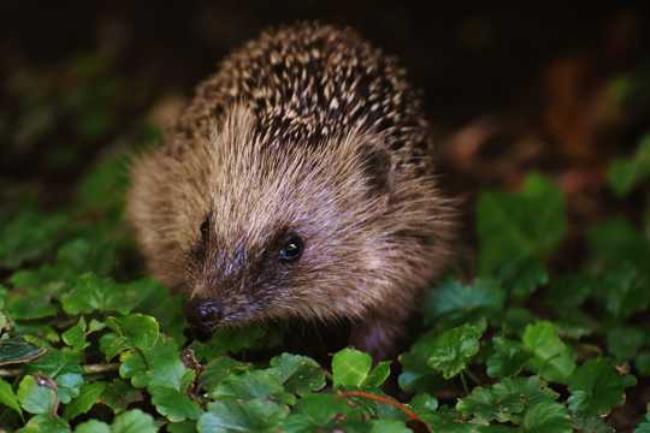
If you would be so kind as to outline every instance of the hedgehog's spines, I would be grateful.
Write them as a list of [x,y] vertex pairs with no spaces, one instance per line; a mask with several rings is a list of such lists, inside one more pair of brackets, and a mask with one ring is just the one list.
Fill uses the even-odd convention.
[[431,171],[431,162],[427,155],[428,143],[428,124],[421,113],[420,98],[407,82],[404,71],[394,57],[384,55],[380,50],[372,47],[350,28],[340,29],[311,22],[304,22],[297,25],[266,31],[256,40],[247,43],[221,63],[219,72],[199,86],[193,100],[169,135],[171,140],[181,147],[196,139],[198,135],[206,136],[211,119],[219,122],[229,107],[238,102],[244,102],[256,115],[258,132],[262,138],[272,141],[280,140],[288,145],[313,143],[353,127],[385,133],[386,145],[394,154],[394,164],[402,170]]

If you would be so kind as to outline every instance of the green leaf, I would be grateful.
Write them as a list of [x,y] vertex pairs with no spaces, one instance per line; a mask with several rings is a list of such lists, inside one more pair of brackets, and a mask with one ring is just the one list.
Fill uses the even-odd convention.
[[521,431],[527,433],[571,433],[572,429],[569,416],[565,407],[558,403],[550,401],[545,401],[537,404],[527,411],[523,419]]
[[123,202],[126,189],[128,186],[128,157],[124,154],[117,154],[101,160],[89,173],[81,182],[79,188],[79,207],[85,211],[89,211],[100,212],[106,215],[118,214],[123,206]]
[[112,433],[109,425],[103,422],[96,420],[90,420],[80,424],[75,428],[74,433]]
[[48,385],[44,378],[27,375],[20,382],[17,394],[18,399],[23,409],[28,412],[34,414],[47,414],[51,413],[56,403],[56,394],[54,389]]
[[162,386],[182,390],[184,380],[188,375],[194,372],[186,368],[182,361],[179,347],[175,341],[168,338],[167,339],[160,337],[154,347],[145,352],[145,358],[149,366],[147,373],[148,377],[148,386]]
[[366,353],[350,348],[345,348],[334,355],[332,361],[332,365],[333,383],[334,387],[345,387],[358,388],[362,386],[369,375],[372,365],[372,358]]
[[611,363],[603,359],[591,359],[576,369],[569,381],[569,388],[571,395],[568,400],[570,411],[589,416],[598,416],[606,414],[615,406],[621,404],[624,400],[624,392],[626,387],[634,386],[636,382],[633,376],[625,376],[619,375]]
[[122,379],[130,379],[131,385],[136,388],[142,388],[146,387],[149,381],[148,368],[145,358],[140,352],[133,350],[123,352],[120,356],[120,361],[119,374]]
[[606,309],[616,318],[623,319],[630,317],[634,313],[646,310],[650,304],[650,287],[646,276],[642,275],[641,272],[628,263],[626,263],[609,269],[602,282],[602,288],[599,294]]
[[650,351],[644,351],[639,353],[635,359],[634,363],[638,371],[638,374],[643,377],[650,377]]
[[479,270],[481,275],[491,274],[504,264],[516,259],[532,258],[543,259],[553,252],[564,236],[566,229],[565,207],[562,192],[548,180],[538,175],[533,174],[526,179],[521,192],[517,193],[485,192],[480,195],[477,206],[477,229],[479,241]]
[[282,421],[288,414],[288,409],[284,406],[279,405],[268,400],[255,399],[251,400],[238,400],[226,399],[208,404],[208,411],[201,416],[197,424],[198,433],[263,433],[276,431]]
[[81,374],[83,371],[80,364],[81,358],[80,353],[67,350],[60,350],[50,349],[44,356],[26,365],[25,369],[29,372],[38,373],[43,373],[52,377],[55,377],[61,374],[68,373],[76,373]]
[[591,254],[592,266],[600,277],[598,290],[595,295],[605,308],[609,312],[618,320],[625,319],[638,312],[645,311],[650,305],[650,240],[628,222],[620,218],[609,220],[590,229],[587,236]]
[[7,303],[7,311],[14,320],[35,320],[55,316],[58,311],[55,305],[52,305],[50,296],[44,296],[39,299],[35,299],[31,296],[11,296],[10,297]]
[[89,324],[87,329],[86,334],[91,334],[102,330],[106,327],[105,323],[96,319],[92,319]]
[[0,379],[0,404],[10,408],[18,413],[22,415],[22,411],[20,405],[17,395],[15,394],[11,385],[2,379]]
[[177,344],[174,340],[160,336],[152,348],[142,353],[132,350],[123,352],[120,357],[120,377],[130,379],[133,386],[139,388],[161,386],[175,389],[180,391],[186,377],[194,372],[185,367],[181,359],[181,355]]
[[70,428],[68,423],[64,420],[55,416],[49,415],[38,415],[31,418],[27,424],[21,429],[16,432],[18,433],[70,433]]
[[520,300],[524,300],[534,293],[538,287],[542,286],[548,283],[549,277],[545,267],[540,261],[529,257],[524,259],[512,260],[504,263],[498,270],[498,278],[514,299]]
[[74,350],[79,351],[85,349],[88,345],[86,342],[86,335],[87,325],[85,320],[82,316],[77,323],[77,324],[71,327],[61,335],[63,340],[65,344],[72,347]]
[[645,416],[643,421],[636,427],[633,433],[650,433],[650,412],[648,412]]
[[550,381],[562,383],[566,383],[569,377],[575,368],[575,363],[572,352],[568,346],[564,344],[558,335],[556,327],[550,322],[541,321],[527,326],[524,332],[522,339],[524,348],[533,356],[529,363],[529,367],[543,378]]
[[373,368],[364,382],[364,387],[378,388],[382,386],[385,381],[387,380],[390,375],[391,371],[391,361],[381,361]]
[[196,421],[184,421],[184,422],[168,424],[166,428],[169,433],[197,433],[196,426]]
[[434,324],[444,317],[448,318],[455,323],[459,321],[466,321],[478,315],[489,315],[497,313],[502,310],[505,300],[506,292],[501,289],[496,281],[491,279],[477,279],[470,285],[465,285],[456,280],[448,280],[440,286],[430,291],[425,301],[424,310],[428,323]]
[[324,373],[319,364],[313,359],[303,356],[284,353],[271,359],[270,364],[272,372],[274,372],[287,391],[302,396],[310,392],[319,390],[325,387],[326,383]]
[[[167,292],[158,284],[154,284],[148,279],[138,280],[128,283],[117,283],[110,278],[99,276],[90,271],[74,278],[72,288],[61,296],[62,307],[67,314],[71,315],[88,314],[95,311],[106,312],[118,312],[122,314],[126,314],[143,303],[148,301],[149,296],[158,297],[157,305],[168,307],[158,312],[169,314],[174,319],[181,307],[180,303],[161,295]],[[167,299],[168,302],[160,302],[160,298]],[[168,304],[173,301],[173,305]]]
[[122,413],[116,416],[112,423],[111,428],[111,433],[156,433],[158,430],[154,423],[153,419],[150,415],[145,413],[138,409],[134,409]]
[[138,349],[144,351],[150,350],[155,344],[159,336],[159,325],[155,318],[138,313],[120,317],[109,317],[106,321],[106,325],[124,339],[126,347]]
[[439,405],[437,399],[433,396],[429,394],[425,393],[419,393],[413,397],[409,403],[409,406],[417,413],[421,416],[425,416],[437,410]]
[[0,334],[3,334],[10,329],[12,325],[8,317],[3,311],[3,303],[2,292],[3,288],[0,284]]
[[630,193],[633,188],[650,177],[650,134],[643,137],[634,156],[627,159],[617,159],[613,161],[608,171],[607,176],[610,186],[617,196],[624,196]]
[[500,430],[500,427],[494,426],[483,426],[479,427],[475,424],[471,423],[455,410],[447,406],[441,406],[436,412],[422,415],[419,416],[430,426],[430,429],[436,432],[449,433],[515,433],[511,430]]
[[406,426],[403,421],[393,420],[373,420],[371,423],[370,433],[412,433],[412,430],[407,427]]
[[237,375],[250,370],[252,366],[249,364],[238,361],[226,356],[218,356],[210,361],[204,368],[199,378],[199,384],[200,388],[208,392],[213,391],[226,377]]
[[183,308],[184,302],[180,294],[172,294],[169,289],[153,279],[147,278],[143,278],[123,285],[123,289],[129,293],[132,299],[132,309],[149,315],[155,317],[159,324],[161,329],[169,336],[173,338],[180,344],[184,343],[185,317]]
[[112,409],[117,414],[122,412],[128,408],[133,403],[144,400],[141,391],[134,389],[126,382],[120,379],[116,379],[107,384],[101,396],[101,402]]
[[606,335],[608,351],[619,361],[625,361],[633,359],[641,349],[645,341],[645,332],[641,329],[629,326],[620,326],[609,330],[608,330]]
[[107,361],[113,360],[116,356],[121,354],[124,355],[124,352],[128,351],[130,347],[128,340],[124,337],[112,332],[102,335],[99,341],[99,347],[100,351],[104,354]]
[[69,403],[71,400],[79,395],[82,386],[84,382],[83,376],[78,373],[64,373],[56,376],[55,382],[57,386],[57,396],[60,401],[65,404]]
[[605,419],[598,417],[585,417],[573,414],[572,419],[573,430],[582,433],[617,433],[609,424]]
[[599,224],[589,228],[587,235],[588,244],[590,251],[594,257],[608,264],[614,264],[627,262],[632,263],[638,268],[643,264],[648,262],[649,258],[640,255],[648,252],[649,247],[647,239],[635,227],[632,223],[619,217],[606,220]]
[[38,259],[48,254],[65,233],[69,222],[67,216],[53,213],[45,214],[29,209],[17,215],[9,221],[2,224],[0,231],[0,267],[14,269],[26,262]]
[[218,329],[207,343],[199,343],[195,342],[191,347],[199,358],[203,360],[208,360],[224,354],[240,352],[247,349],[259,350],[265,348],[277,346],[282,340],[278,330],[269,326],[252,325],[239,328],[228,328]]
[[275,372],[267,370],[254,370],[235,376],[227,377],[209,394],[211,398],[220,399],[229,397],[243,399],[271,399],[288,403],[294,403],[294,397],[286,393],[278,376]]
[[525,308],[517,307],[507,308],[503,314],[501,326],[504,334],[508,336],[521,336],[526,326],[537,321],[538,319],[531,311]]
[[586,274],[575,274],[558,277],[551,282],[549,289],[545,294],[547,297],[547,304],[559,311],[575,308],[580,306],[593,294],[597,287],[598,281],[594,278]]
[[56,315],[58,311],[57,307],[52,304],[52,298],[59,293],[61,289],[65,286],[66,278],[61,269],[57,267],[46,264],[38,268],[29,270],[19,270],[10,277],[9,281],[15,290],[10,293],[7,300],[7,310],[12,318],[16,320],[28,320],[45,318]]
[[157,386],[149,389],[153,403],[159,413],[166,417],[170,422],[179,422],[187,419],[194,420],[198,419],[202,412],[197,404],[193,401],[185,394],[177,390],[170,388]]
[[308,395],[298,401],[293,411],[284,421],[282,425],[284,431],[295,433],[310,433],[316,431],[320,428],[327,429],[332,428],[337,417],[343,418],[349,415],[352,409],[346,403],[344,399],[340,398],[334,394],[325,394],[321,393]]
[[410,393],[421,392],[428,392],[441,386],[443,381],[440,375],[433,370],[428,364],[429,351],[429,347],[439,334],[438,332],[432,330],[422,335],[411,348],[408,352],[404,353],[399,356],[399,360],[402,370],[398,378],[398,382],[401,389]]
[[466,415],[471,415],[476,422],[486,424],[492,421],[497,421],[502,423],[511,422],[517,424],[521,423],[524,415],[530,408],[542,402],[554,401],[556,394],[546,387],[536,376],[527,378],[505,379],[489,388],[478,387],[474,388],[469,396],[459,400],[456,407],[458,411]]
[[122,313],[128,313],[130,306],[128,302],[125,303],[124,295],[119,289],[116,283],[108,278],[98,276],[92,273],[87,273],[77,278],[71,290],[63,295],[61,298],[63,310],[70,315],[88,314],[97,311],[118,311]]
[[99,400],[106,387],[106,382],[94,382],[92,383],[84,383],[80,390],[79,395],[68,404],[64,409],[64,417],[69,420],[74,418],[89,411]]
[[493,351],[488,357],[486,361],[488,377],[497,378],[503,378],[516,375],[522,370],[530,359],[531,355],[523,350],[523,346],[519,342],[506,339],[502,337],[494,337],[492,341],[493,345]]
[[567,308],[563,309],[558,309],[558,316],[554,323],[556,326],[558,333],[564,337],[565,339],[577,341],[593,335],[600,330],[600,323],[581,309],[574,309]]
[[427,365],[442,374],[445,379],[450,379],[458,374],[467,367],[468,363],[479,352],[479,340],[485,330],[485,322],[477,324],[466,324],[448,330],[434,338],[431,342],[430,346],[424,348],[428,353]]
[[75,238],[63,244],[57,252],[56,261],[56,268],[75,276],[90,272],[100,275],[108,275],[117,261],[116,253],[120,245],[113,233],[109,234],[105,233],[105,229],[101,225],[97,229],[83,237]]

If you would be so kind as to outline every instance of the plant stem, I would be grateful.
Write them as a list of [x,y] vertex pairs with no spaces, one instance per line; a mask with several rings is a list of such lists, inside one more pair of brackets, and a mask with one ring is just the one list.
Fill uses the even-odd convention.
[[391,397],[387,396],[379,395],[364,391],[339,391],[338,394],[345,398],[355,397],[370,400],[396,408],[406,415],[410,420],[420,423],[428,428],[428,425],[410,408],[406,405]]
[[464,372],[461,371],[460,373],[460,377],[463,388],[465,395],[469,394],[469,390],[465,376]]
[[465,368],[465,372],[470,379],[475,383],[473,384],[480,385],[481,383],[481,382],[477,376],[467,368],[466,370]]
[[[119,369],[119,363],[109,363],[105,364],[88,364],[83,366],[83,372],[86,374],[101,374],[109,372],[116,371]],[[19,376],[23,374],[23,369],[20,367],[14,368],[0,369],[0,378],[5,377],[15,377]]]
[[108,372],[117,371],[120,365],[119,363],[109,363],[105,364],[88,364],[83,366],[84,374],[100,374]]

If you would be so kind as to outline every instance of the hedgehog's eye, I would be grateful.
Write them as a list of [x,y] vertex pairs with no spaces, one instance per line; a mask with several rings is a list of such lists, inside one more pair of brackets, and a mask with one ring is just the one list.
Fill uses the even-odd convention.
[[207,243],[208,237],[209,239],[210,230],[210,226],[209,217],[206,217],[206,218],[202,223],[200,226],[200,232],[202,240],[203,243]]
[[286,239],[280,251],[280,260],[284,262],[292,262],[297,260],[301,257],[304,247],[304,243],[300,236],[296,234],[290,234]]

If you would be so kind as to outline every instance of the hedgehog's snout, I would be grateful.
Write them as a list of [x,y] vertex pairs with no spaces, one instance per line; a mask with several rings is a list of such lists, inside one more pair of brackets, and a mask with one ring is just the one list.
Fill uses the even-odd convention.
[[213,300],[199,299],[193,299],[188,302],[186,306],[186,317],[193,331],[198,334],[203,334],[208,337],[212,330],[220,322],[223,317],[223,307],[221,303]]

